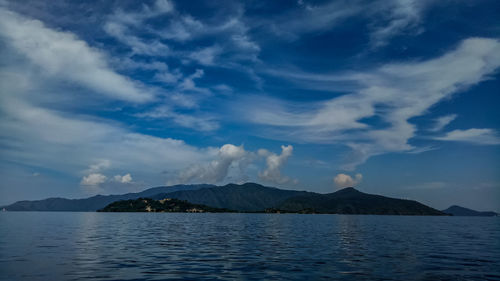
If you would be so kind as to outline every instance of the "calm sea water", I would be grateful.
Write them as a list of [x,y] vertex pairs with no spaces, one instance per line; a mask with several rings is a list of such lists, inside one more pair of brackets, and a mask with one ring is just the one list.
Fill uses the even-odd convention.
[[369,216],[339,215],[248,214],[84,213],[39,212],[0,212],[0,280],[195,280],[309,280],[332,279],[359,280],[500,280],[500,218],[429,217]]

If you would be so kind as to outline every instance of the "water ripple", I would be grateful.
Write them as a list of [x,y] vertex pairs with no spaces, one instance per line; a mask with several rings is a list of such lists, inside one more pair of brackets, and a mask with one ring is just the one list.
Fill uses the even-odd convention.
[[330,280],[334,279],[355,280],[500,280],[500,218],[419,217],[267,214],[184,214],[100,213],[16,213],[6,212],[0,214],[0,280],[231,280]]

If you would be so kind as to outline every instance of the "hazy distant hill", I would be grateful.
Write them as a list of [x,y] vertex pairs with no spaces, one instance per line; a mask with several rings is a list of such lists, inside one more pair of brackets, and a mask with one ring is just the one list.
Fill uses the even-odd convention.
[[29,201],[19,201],[13,204],[3,207],[8,211],[95,211],[102,208],[111,203],[116,201],[123,200],[135,199],[143,197],[149,197],[161,193],[167,193],[182,190],[193,190],[205,188],[214,187],[214,185],[202,184],[196,185],[186,185],[164,186],[151,188],[138,193],[129,193],[121,195],[99,195],[88,198],[82,199],[49,198],[48,199]]
[[454,205],[442,211],[443,212],[447,214],[450,214],[454,216],[498,216],[498,214],[494,212],[483,212],[477,211],[459,206],[455,205]]
[[174,192],[166,194],[159,194],[153,197],[153,199],[174,198],[188,201],[192,203],[205,205],[218,208],[224,208],[241,211],[262,211],[268,208],[277,206],[285,200],[294,196],[306,195],[312,192],[285,190],[271,187],[267,187],[254,183],[246,183],[241,185],[231,184],[209,188],[194,190],[186,190]]
[[286,211],[297,212],[301,211],[321,213],[352,214],[367,214],[390,215],[445,215],[440,211],[432,208],[415,201],[398,199],[364,193],[351,187],[342,189],[336,192],[328,194],[318,194],[312,193],[305,195],[293,197],[288,199],[278,206],[277,209]]

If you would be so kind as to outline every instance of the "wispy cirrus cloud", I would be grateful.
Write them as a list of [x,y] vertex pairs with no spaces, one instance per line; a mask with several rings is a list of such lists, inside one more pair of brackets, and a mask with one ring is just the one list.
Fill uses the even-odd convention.
[[340,26],[349,19],[356,18],[366,18],[369,22],[368,27],[370,31],[370,45],[374,48],[378,48],[386,45],[391,38],[404,33],[411,34],[418,34],[421,29],[422,15],[426,8],[433,3],[429,1],[399,0],[377,1],[344,1],[332,1],[321,4],[312,4],[305,1],[300,2],[297,8],[278,16],[271,22],[264,21],[263,25],[270,25],[272,31],[277,35],[292,40],[299,40],[303,34],[328,32],[335,28]]
[[[133,54],[152,56],[174,57],[185,61],[189,61],[208,66],[217,67],[226,67],[241,66],[238,61],[255,61],[260,48],[258,44],[252,40],[248,34],[249,27],[244,23],[242,9],[238,9],[226,17],[211,20],[211,24],[176,10],[172,1],[157,0],[152,6],[143,5],[141,12],[118,10],[109,16],[104,26],[105,32],[130,48]],[[161,17],[165,19],[163,26],[159,27],[149,24],[148,19]],[[180,48],[177,44],[198,40],[209,40],[211,44],[204,43],[199,45],[184,44]],[[223,55],[225,59],[218,59]],[[171,42],[170,46],[167,42]]]
[[217,130],[220,126],[218,120],[211,116],[205,116],[197,114],[190,112],[189,114],[176,112],[171,108],[167,106],[159,106],[149,111],[141,113],[134,115],[141,118],[149,118],[157,120],[162,120],[170,121],[180,126],[193,129],[199,131],[203,131],[207,132]]
[[137,31],[142,29],[143,24],[145,20],[163,15],[169,14],[174,12],[174,6],[172,2],[167,0],[156,0],[152,6],[143,5],[141,11],[135,12],[126,12],[121,9],[117,9],[108,19],[108,20],[103,27],[104,31],[122,43],[130,47],[133,54],[164,57],[172,55],[170,48],[159,40],[157,39],[152,39],[148,40],[136,35]]
[[472,129],[461,130],[459,129],[448,132],[443,136],[434,137],[435,140],[446,141],[464,142],[469,143],[480,145],[500,145],[500,134],[496,130],[487,128],[470,128]]
[[[333,88],[342,80],[356,82],[352,92],[325,101],[296,104],[273,99],[258,102],[259,107],[246,101],[241,105],[253,114],[246,116],[247,120],[257,124],[266,125],[274,129],[262,132],[268,136],[279,139],[293,139],[297,141],[316,143],[345,144],[353,150],[344,166],[345,170],[351,170],[373,156],[391,152],[410,152],[419,149],[408,142],[416,135],[416,126],[408,121],[413,117],[424,115],[430,107],[466,88],[470,87],[486,79],[500,67],[500,43],[497,39],[479,38],[471,38],[461,42],[458,46],[439,57],[423,61],[388,64],[368,72],[333,75],[309,75],[310,79],[327,83]],[[365,120],[376,118],[385,126],[373,126]],[[287,77],[289,73],[285,72],[281,77]],[[309,76],[303,76],[304,80]]]
[[428,130],[434,132],[438,132],[445,128],[445,127],[458,117],[459,116],[455,114],[452,114],[448,115],[442,116],[434,120],[433,126]]
[[13,49],[16,53],[21,55],[42,72],[44,76],[76,83],[97,93],[116,99],[137,103],[141,103],[153,100],[154,94],[140,83],[118,73],[109,66],[106,54],[92,47],[69,32],[55,31],[45,26],[42,22],[30,19],[0,7],[0,34],[7,46]]
[[373,22],[371,26],[372,31],[370,37],[372,47],[377,48],[387,45],[389,40],[393,37],[403,33],[411,33],[418,34],[421,30],[421,25],[423,10],[429,5],[430,1],[406,0],[393,0],[391,1],[382,1],[376,4],[378,7],[373,16]]
[[[103,187],[109,183],[109,174],[123,173],[123,171],[135,171],[140,179],[148,181],[165,181],[160,172],[166,169],[178,170],[194,162],[205,161],[211,158],[213,154],[211,147],[198,148],[187,144],[179,139],[155,136],[134,132],[131,128],[119,121],[77,112],[87,105],[88,99],[105,96],[108,101],[122,101],[135,105],[144,102],[142,94],[131,80],[115,72],[105,64],[105,57],[72,34],[49,29],[39,22],[28,19],[3,9],[0,11],[4,16],[0,20],[0,38],[7,48],[2,54],[3,63],[0,73],[0,112],[2,118],[0,125],[0,156],[10,169],[14,165],[26,167],[36,167],[41,170],[54,172],[66,175],[67,185],[95,187]],[[68,84],[75,85],[86,89],[86,95],[78,95],[78,101],[68,105]],[[107,81],[101,81],[102,77],[93,77],[95,73],[104,75]],[[87,191],[104,192],[102,188],[92,188]],[[12,30],[19,30],[22,34],[12,35]],[[51,58],[55,60],[44,65],[44,61]],[[18,23],[25,23],[21,27],[13,26]],[[107,159],[103,163],[98,159]]]

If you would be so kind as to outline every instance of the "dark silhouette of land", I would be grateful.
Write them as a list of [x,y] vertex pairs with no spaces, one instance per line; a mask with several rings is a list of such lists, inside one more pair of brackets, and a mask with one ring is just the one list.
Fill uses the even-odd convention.
[[[182,212],[195,207],[186,204],[197,205],[201,210],[208,211],[211,207],[213,212],[225,211],[246,212],[291,213],[361,214],[390,215],[447,215],[448,213],[437,210],[416,201],[391,198],[383,196],[364,193],[352,188],[345,188],[333,193],[321,194],[312,192],[289,190],[263,186],[255,183],[229,184],[222,186],[208,185],[204,184],[167,186],[151,188],[138,193],[129,193],[121,195],[95,196],[83,199],[50,198],[45,200],[27,201],[20,201],[4,207],[8,211],[93,211],[102,210],[129,211],[139,211],[148,206],[141,203],[136,199],[146,200],[151,208],[162,211],[176,210]],[[185,202],[171,201],[178,205],[167,208],[164,204],[158,206],[156,201],[163,200],[167,198],[177,199]],[[130,208],[123,204],[123,200],[133,200],[128,202]]]
[[498,216],[498,214],[494,212],[489,211],[485,212],[477,211],[459,206],[455,205],[454,205],[444,210],[441,211],[444,213],[449,214],[455,216]]
[[213,212],[211,213],[220,212],[235,212],[228,209],[215,208],[198,204],[193,204],[189,202],[172,198],[167,198],[160,200],[155,200],[148,198],[140,198],[133,200],[121,200],[110,204],[102,209],[98,210],[98,212],[181,212],[198,213]]

